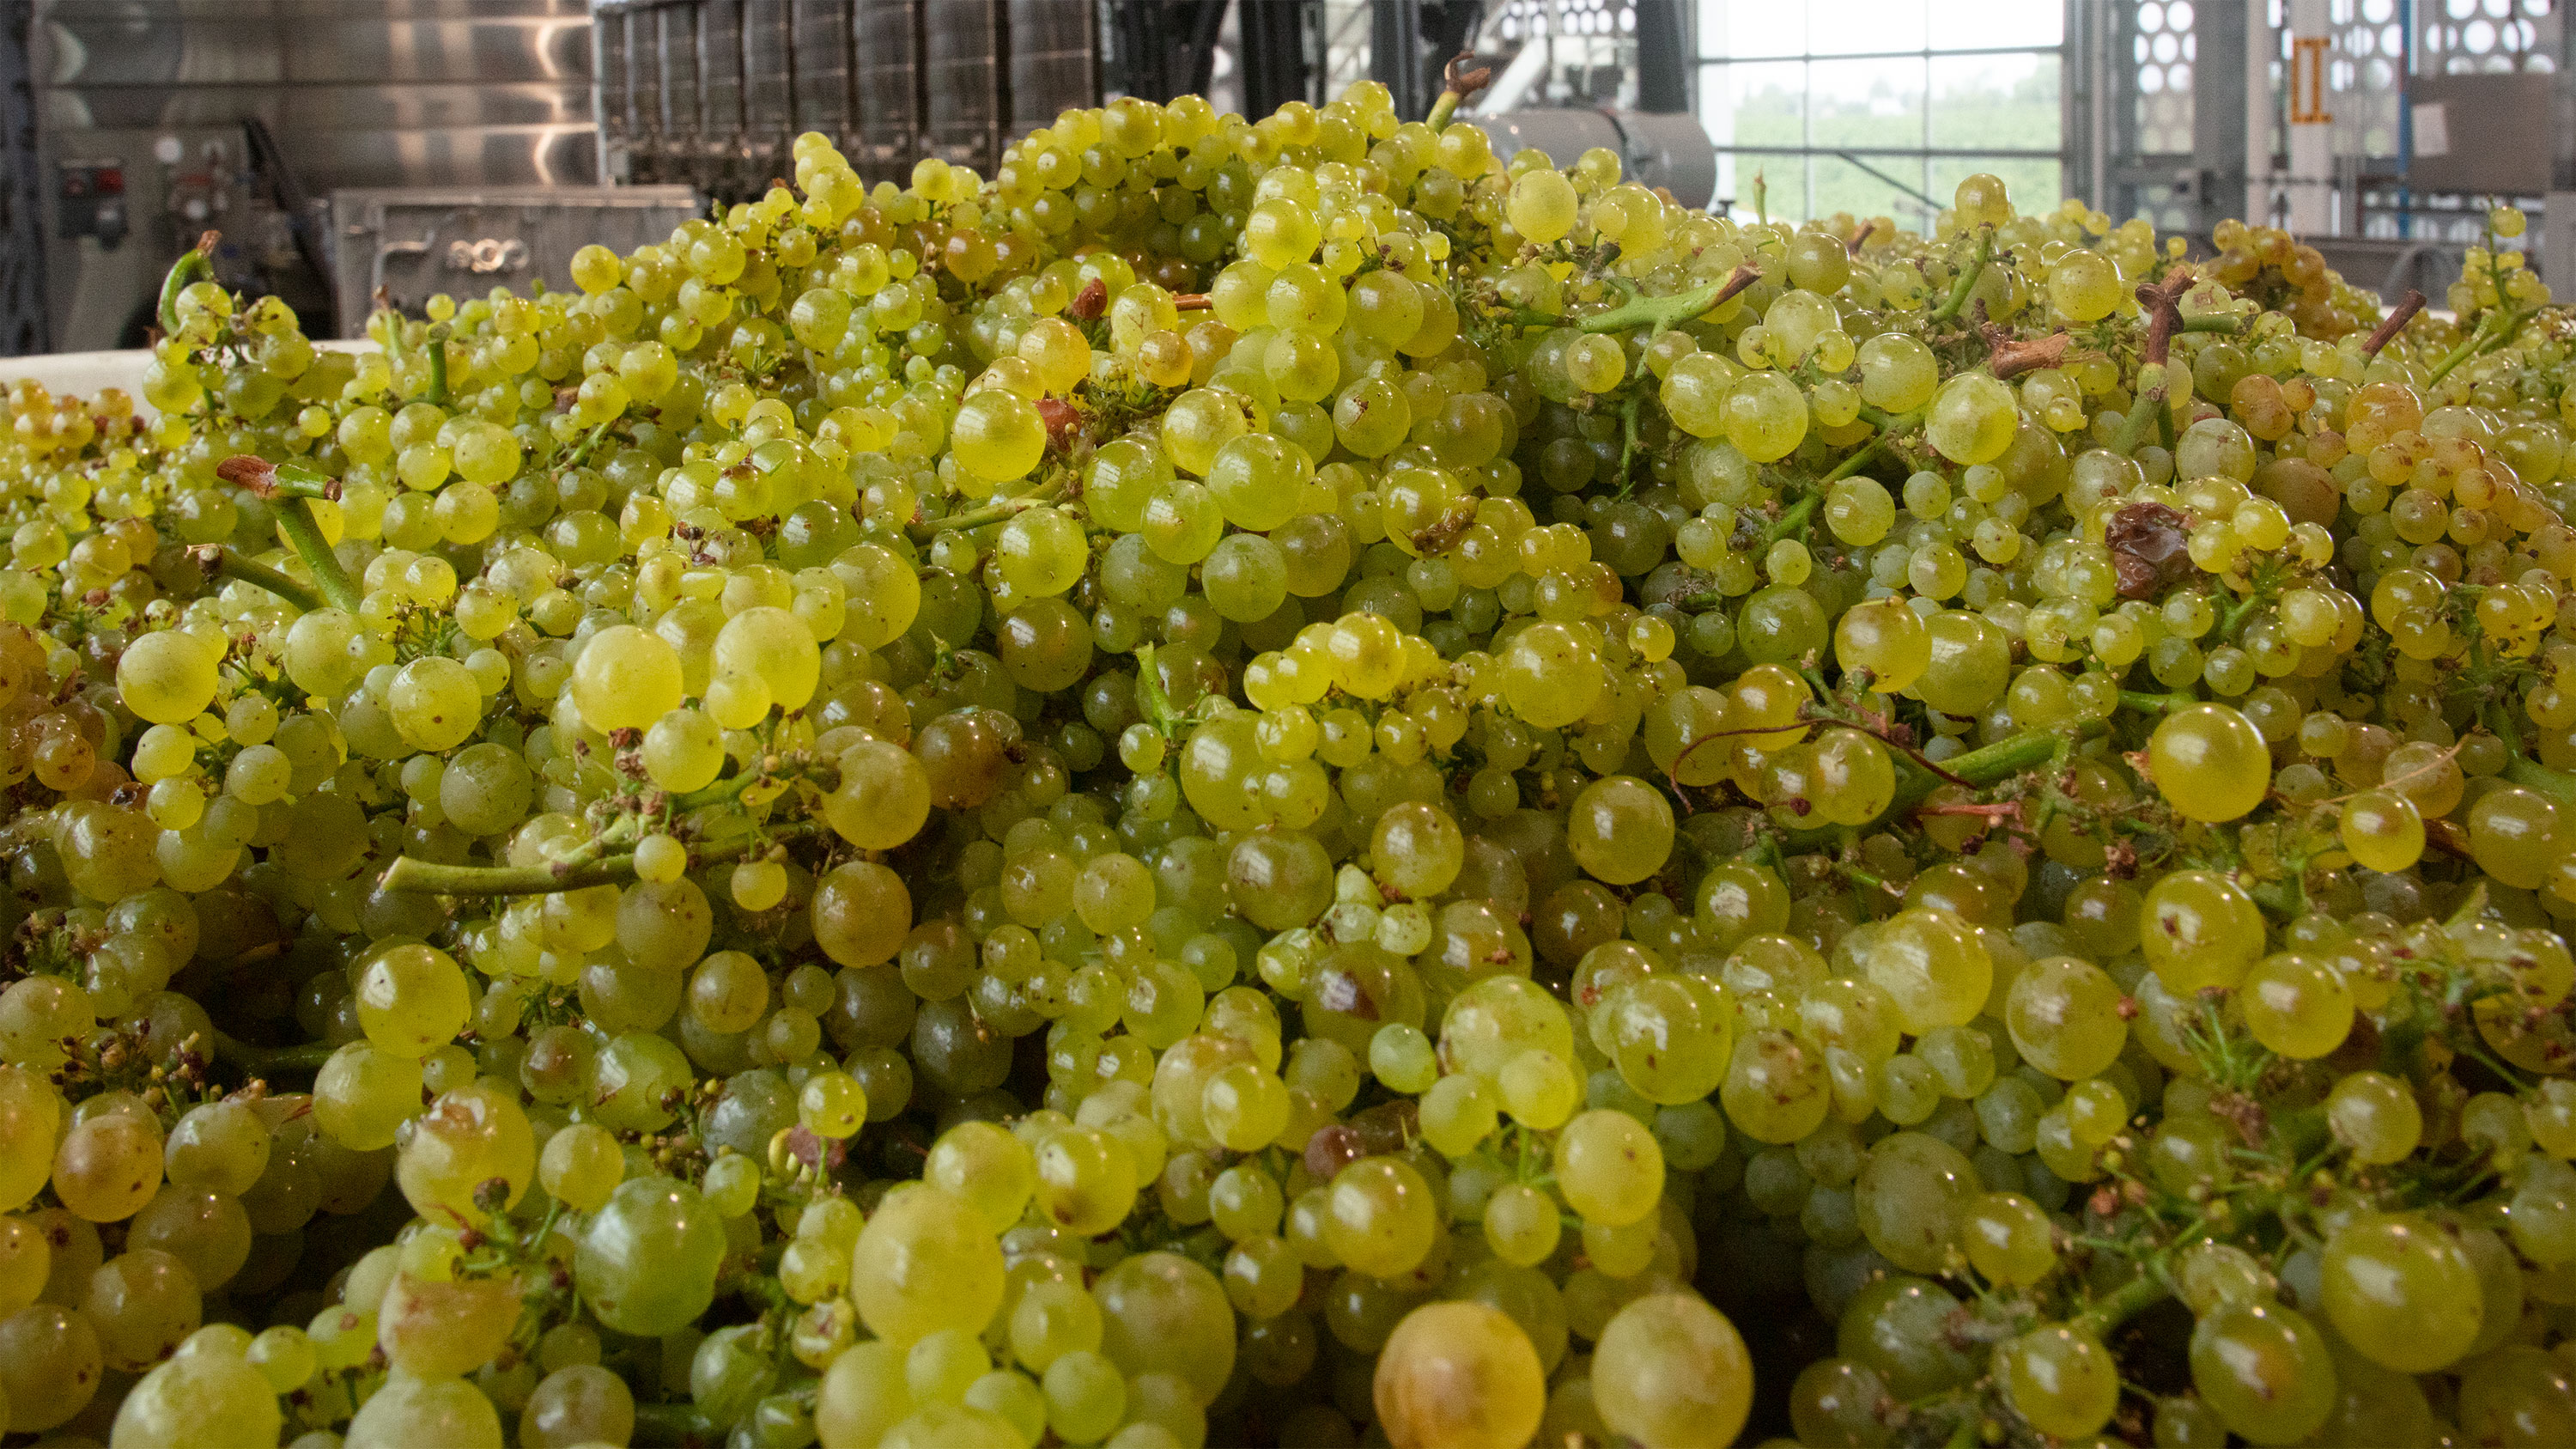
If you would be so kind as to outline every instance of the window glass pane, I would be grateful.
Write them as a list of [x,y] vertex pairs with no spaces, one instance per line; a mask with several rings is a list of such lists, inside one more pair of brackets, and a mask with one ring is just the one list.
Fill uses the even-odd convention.
[[2058,46],[2063,40],[2064,11],[2061,0],[1976,0],[1970,4],[1959,0],[1944,0],[1936,6],[1942,13],[1934,19],[1933,49],[2016,46]]
[[2052,53],[1935,58],[1930,64],[1930,141],[1934,147],[1949,149],[1990,147],[2056,150],[2060,144],[2061,123],[2060,94],[2061,57]]
[[1802,146],[1806,144],[1806,65],[1798,61],[1708,67],[1704,75],[1702,116],[1719,145]]
[[2017,209],[2025,213],[2052,210],[2062,199],[2062,170],[2057,158],[1971,157],[1934,157],[1931,164],[1932,178],[1931,194],[1947,206],[1960,180],[1971,174],[1987,171],[2006,181],[2009,197]]
[[1807,24],[1802,5],[1771,0],[1708,0],[1703,4],[1700,37],[1701,54],[1714,58],[1732,57],[1793,56],[1806,52]]
[[1816,178],[1815,206],[1809,217],[1828,217],[1842,212],[1857,219],[1885,215],[1905,227],[1920,228],[1927,219],[1923,206],[1911,192],[1920,187],[1922,163],[1915,158],[1863,157],[1851,161],[1822,155],[1815,160]]
[[1816,61],[1809,67],[1812,144],[1822,149],[1912,149],[1924,146],[1924,62],[1919,59],[1891,60]]
[[1813,0],[1809,3],[1784,7],[1805,12],[1809,52],[1820,55],[1922,49],[1928,38],[1939,44],[1939,38],[1927,36],[1927,0]]

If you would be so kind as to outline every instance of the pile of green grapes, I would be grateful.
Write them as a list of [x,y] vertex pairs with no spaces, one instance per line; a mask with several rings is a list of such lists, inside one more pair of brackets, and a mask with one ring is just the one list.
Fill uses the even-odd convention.
[[2570,1444],[2576,1423],[2576,675],[2576,322],[2522,265],[2504,209],[2439,316],[2356,292],[2286,234],[2228,223],[2198,248],[2074,204],[2023,216],[1981,175],[1919,236],[1879,219],[1744,223],[1686,210],[1594,151],[1564,170],[1363,86],[1253,122],[1190,98],[1066,113],[982,176],[934,160],[871,190],[820,136],[796,144],[794,181],[625,256],[586,248],[567,291],[494,292],[370,322],[380,351],[317,352],[286,307],[174,271],[141,399],[10,386],[0,469],[0,1428],[16,1444],[925,1449],[2080,1444]]

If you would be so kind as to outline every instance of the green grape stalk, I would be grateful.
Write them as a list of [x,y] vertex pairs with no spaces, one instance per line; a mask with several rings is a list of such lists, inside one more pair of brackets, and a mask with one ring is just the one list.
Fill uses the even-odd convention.
[[2576,678],[2576,313],[2551,305],[2501,207],[2441,309],[2382,305],[2285,232],[2231,222],[2191,239],[2070,203],[2030,215],[1979,174],[1918,234],[1882,218],[1742,222],[1681,207],[1596,150],[1564,168],[1366,84],[1253,121],[1192,97],[1065,112],[980,174],[933,160],[874,188],[810,134],[786,183],[626,254],[585,247],[564,290],[502,288],[369,319],[370,351],[317,350],[288,308],[174,268],[139,397],[9,384],[0,483],[0,1427],[12,1444],[1034,1449],[2473,1444],[2576,1443]]

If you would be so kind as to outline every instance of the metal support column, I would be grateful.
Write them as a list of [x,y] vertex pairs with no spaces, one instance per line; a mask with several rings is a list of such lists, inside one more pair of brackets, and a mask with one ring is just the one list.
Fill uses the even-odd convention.
[[1426,80],[1422,63],[1422,0],[1373,0],[1370,64],[1370,75],[1389,89],[1397,118],[1409,120],[1424,116],[1437,93],[1426,93]]
[[2247,89],[2247,61],[2250,43],[2245,5],[2220,2],[2197,5],[2194,12],[2193,121],[2193,180],[2191,195],[2194,241],[2204,244],[2217,222],[2241,213],[2247,193],[2246,135],[2253,116]]
[[29,52],[34,8],[15,5],[0,13],[0,356],[40,355],[50,349],[44,266],[45,244],[36,125]]
[[1320,0],[1249,0],[1238,8],[1238,24],[1246,109],[1251,115],[1267,115],[1290,100],[1321,101],[1311,80],[1320,70]]
[[1692,49],[1683,6],[1679,0],[1634,0],[1633,12],[1637,28],[1637,108],[1646,113],[1677,114],[1691,110],[1690,79]]

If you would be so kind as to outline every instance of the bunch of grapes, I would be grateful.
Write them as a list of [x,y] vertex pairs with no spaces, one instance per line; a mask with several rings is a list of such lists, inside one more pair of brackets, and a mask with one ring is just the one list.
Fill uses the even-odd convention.
[[2563,1443],[2576,1425],[2576,679],[2576,314],[2549,307],[2502,209],[2442,317],[2356,292],[2287,234],[2226,223],[2213,256],[2076,204],[2025,216],[1980,175],[1918,236],[1879,218],[1748,224],[1683,209],[1596,150],[1565,169],[1362,86],[1252,122],[1189,98],[1065,113],[981,176],[934,160],[871,190],[821,136],[796,143],[793,182],[625,255],[585,248],[566,291],[493,292],[370,321],[370,352],[317,351],[286,307],[174,271],[140,399],[11,386],[0,454],[0,1430],[49,1443],[943,1449],[1719,1445]]

